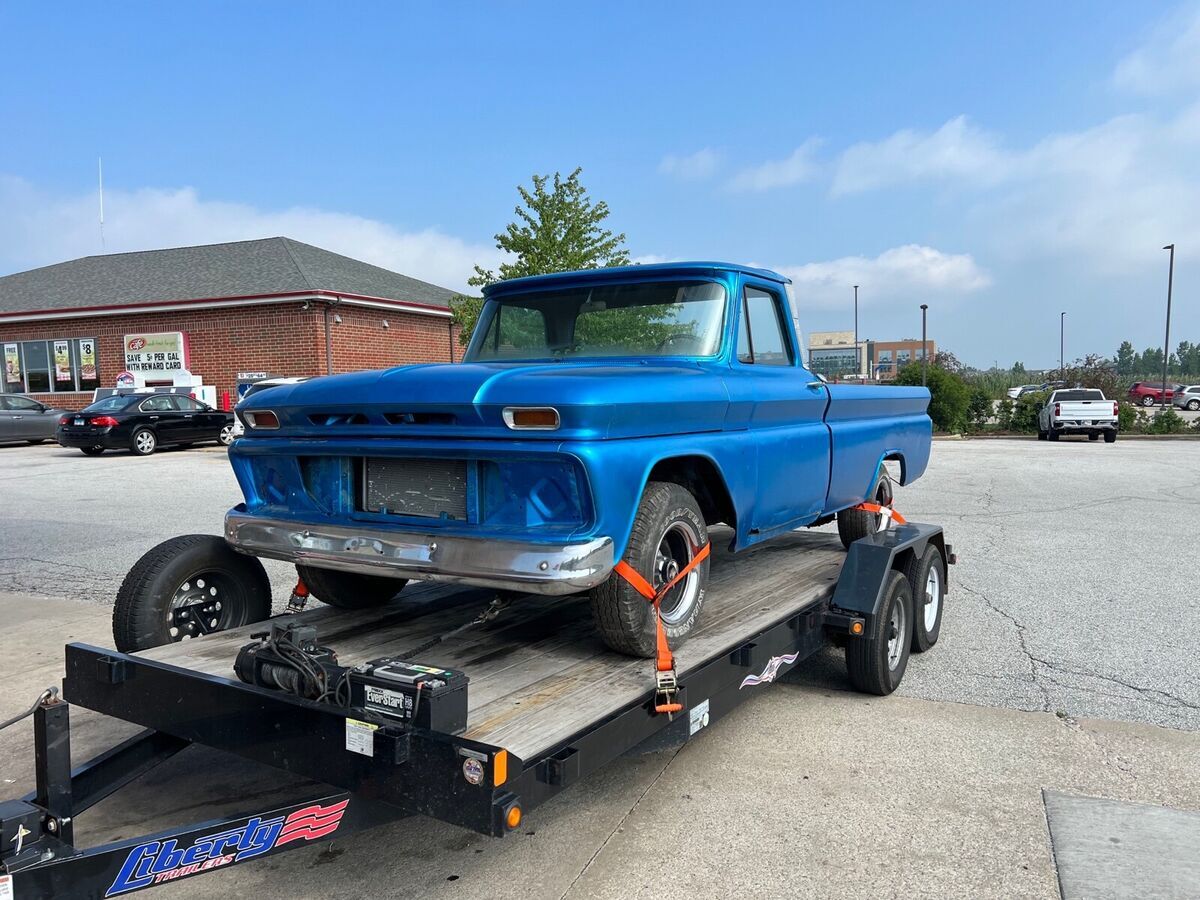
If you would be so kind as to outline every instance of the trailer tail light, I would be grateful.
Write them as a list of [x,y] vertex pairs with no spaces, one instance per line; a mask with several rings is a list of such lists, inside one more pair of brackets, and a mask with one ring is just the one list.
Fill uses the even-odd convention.
[[274,411],[264,410],[249,410],[241,412],[241,414],[247,426],[252,429],[257,430],[277,430],[280,426],[279,419]]
[[549,407],[532,407],[528,408],[514,407],[506,407],[502,413],[504,422],[512,430],[557,430],[560,423],[560,416],[556,409]]
[[90,419],[89,425],[90,424],[97,427],[116,427],[119,423],[115,418],[108,416],[101,416]]
[[522,819],[522,813],[521,808],[517,805],[512,805],[505,814],[505,824],[510,830],[514,830],[519,827]]
[[1057,417],[1061,415],[1061,405],[1058,403],[1056,403],[1054,409],[1054,415]]

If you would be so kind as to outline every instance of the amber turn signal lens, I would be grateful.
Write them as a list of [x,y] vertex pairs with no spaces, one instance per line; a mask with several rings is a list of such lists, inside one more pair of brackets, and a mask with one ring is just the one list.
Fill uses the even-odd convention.
[[521,824],[522,814],[520,807],[515,805],[507,811],[505,818],[506,825],[510,829],[516,829]]
[[864,630],[864,623],[861,621],[855,621],[850,626],[850,632],[855,635],[861,635]]
[[279,429],[279,421],[277,416],[274,412],[267,410],[260,411],[246,411],[244,414],[245,422],[253,429]]
[[558,412],[555,408],[520,408],[510,407],[503,410],[503,417],[507,426],[514,429],[553,430],[559,428],[560,420]]

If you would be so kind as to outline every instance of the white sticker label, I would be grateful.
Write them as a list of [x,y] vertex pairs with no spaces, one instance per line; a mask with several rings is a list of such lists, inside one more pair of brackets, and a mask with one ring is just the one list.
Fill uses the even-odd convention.
[[8,875],[0,875],[0,900],[13,900],[14,896],[14,891],[12,881],[12,876]]
[[689,710],[689,735],[694,735],[700,730],[709,724],[709,700],[707,699]]
[[347,717],[346,722],[346,738],[345,742],[346,750],[373,758],[374,742],[374,733],[380,726]]

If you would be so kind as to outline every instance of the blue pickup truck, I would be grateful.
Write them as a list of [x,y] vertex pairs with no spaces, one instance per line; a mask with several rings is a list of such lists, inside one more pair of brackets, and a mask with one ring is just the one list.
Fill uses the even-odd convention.
[[[415,365],[317,379],[258,392],[238,409],[247,429],[229,452],[245,501],[227,514],[224,535],[229,545],[249,555],[294,562],[312,594],[334,607],[359,608],[389,601],[409,579],[449,581],[510,591],[560,595],[589,591],[598,631],[611,648],[633,655],[654,655],[655,628],[650,604],[614,567],[623,560],[654,587],[667,584],[706,546],[713,524],[729,525],[735,552],[797,528],[836,520],[845,544],[878,527],[878,517],[854,507],[869,499],[891,501],[885,460],[897,461],[902,485],[924,473],[930,453],[929,393],[923,388],[828,384],[805,368],[788,278],[769,271],[712,261],[600,269],[519,279],[491,285],[466,355],[460,364]],[[706,559],[676,584],[660,605],[667,635],[677,643],[694,628],[703,605],[709,563]]]

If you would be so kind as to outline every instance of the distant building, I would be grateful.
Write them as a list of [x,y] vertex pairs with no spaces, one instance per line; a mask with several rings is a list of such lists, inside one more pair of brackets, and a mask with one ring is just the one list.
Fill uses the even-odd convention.
[[457,337],[449,306],[453,291],[284,237],[88,257],[0,277],[0,344],[4,357],[0,393],[26,393],[52,404],[75,410],[91,401],[93,389],[133,383],[139,385],[203,384],[209,398],[236,397],[237,386],[269,376],[311,376],[419,362],[454,361]]
[[[899,368],[912,361],[921,361],[924,352],[921,340],[908,338],[898,341],[886,341],[860,340],[856,349],[853,331],[810,332],[808,360],[811,370],[828,378],[840,380],[861,378],[882,381],[894,380]],[[931,361],[936,355],[936,343],[930,339],[927,343]]]

